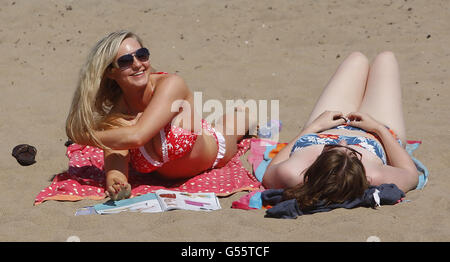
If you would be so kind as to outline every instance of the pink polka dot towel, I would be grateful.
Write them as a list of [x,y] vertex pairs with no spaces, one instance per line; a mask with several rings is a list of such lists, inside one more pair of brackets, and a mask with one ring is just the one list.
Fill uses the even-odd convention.
[[[153,174],[142,174],[130,169],[129,180],[132,187],[132,197],[148,193],[152,193],[159,189],[164,189],[175,190],[194,193],[195,192],[213,192],[220,196],[227,196],[239,191],[250,190],[255,190],[261,187],[261,183],[255,178],[255,176],[244,167],[241,161],[241,156],[245,154],[250,148],[250,139],[244,139],[239,144],[237,153],[224,167],[207,171],[192,178],[174,181],[172,180],[165,180]],[[36,196],[34,206],[48,200],[75,201],[86,199],[101,200],[105,198],[104,188],[105,186],[105,177],[103,169],[103,151],[95,147],[73,144],[68,146],[66,155],[69,157],[69,166],[68,170],[55,176],[51,184]]]

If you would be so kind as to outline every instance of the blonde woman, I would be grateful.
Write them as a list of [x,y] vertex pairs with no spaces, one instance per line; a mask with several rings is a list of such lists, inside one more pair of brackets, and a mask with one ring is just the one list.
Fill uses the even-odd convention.
[[[110,34],[98,42],[91,52],[81,73],[78,86],[74,95],[69,115],[66,124],[66,133],[74,143],[96,146],[104,149],[106,182],[105,193],[113,200],[128,198],[131,192],[131,187],[128,181],[129,162],[138,172],[149,173],[154,171],[169,179],[174,179],[191,177],[211,168],[224,166],[237,151],[237,142],[244,137],[235,130],[236,122],[227,129],[226,122],[239,120],[237,114],[245,114],[244,119],[248,119],[244,109],[237,110],[232,114],[223,115],[214,128],[200,117],[196,117],[193,102],[193,94],[181,77],[173,74],[155,72],[150,63],[149,52],[137,35],[128,31],[118,31]],[[248,121],[246,121],[245,132],[249,129]]]

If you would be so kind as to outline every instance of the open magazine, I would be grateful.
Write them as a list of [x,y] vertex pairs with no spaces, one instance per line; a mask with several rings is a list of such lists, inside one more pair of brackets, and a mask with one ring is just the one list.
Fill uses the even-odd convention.
[[200,211],[208,211],[221,209],[220,203],[215,193],[191,193],[167,190],[160,189],[155,192],[127,199],[116,201],[109,201],[105,203],[83,208],[77,211],[75,215],[98,214],[112,214],[126,211],[131,212],[136,212],[149,213],[162,212],[177,209]]

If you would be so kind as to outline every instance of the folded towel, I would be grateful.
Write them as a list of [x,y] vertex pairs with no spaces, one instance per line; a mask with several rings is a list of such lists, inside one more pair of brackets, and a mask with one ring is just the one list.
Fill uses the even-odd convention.
[[381,184],[383,185],[369,187],[364,193],[362,197],[356,199],[345,201],[342,203],[336,203],[328,205],[323,202],[318,203],[315,207],[306,211],[300,208],[296,199],[282,200],[282,196],[284,191],[283,189],[268,189],[261,193],[261,197],[263,204],[269,204],[274,206],[267,210],[265,217],[278,218],[288,218],[292,219],[305,214],[311,214],[319,212],[326,212],[338,208],[344,208],[349,209],[357,207],[370,207],[374,208],[381,205],[393,205],[401,201],[405,194],[394,184]]
[[251,140],[250,155],[248,156],[248,160],[252,165],[255,177],[261,182],[263,178],[264,173],[272,159],[283,147],[287,145],[287,143],[278,143],[272,140],[268,139],[261,139],[255,138]]
[[419,174],[419,181],[417,186],[416,189],[421,189],[425,186],[428,181],[429,172],[426,166],[416,158],[413,156],[413,152],[420,146],[422,142],[420,141],[416,141],[408,140],[406,146],[406,151],[408,152],[416,166],[417,170]]
[[245,195],[238,200],[237,201],[233,201],[232,206],[232,208],[249,210],[250,209],[260,209],[262,206],[261,192],[265,190],[255,190]]

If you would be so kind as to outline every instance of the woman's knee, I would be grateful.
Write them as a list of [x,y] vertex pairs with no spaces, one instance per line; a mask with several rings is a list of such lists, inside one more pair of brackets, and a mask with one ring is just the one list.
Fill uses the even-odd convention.
[[380,53],[376,56],[374,63],[381,63],[385,64],[388,63],[392,64],[396,64],[397,62],[395,55],[392,51],[384,51]]
[[353,63],[354,63],[358,66],[369,66],[369,59],[362,53],[358,51],[354,51],[348,56],[347,60],[348,60]]

